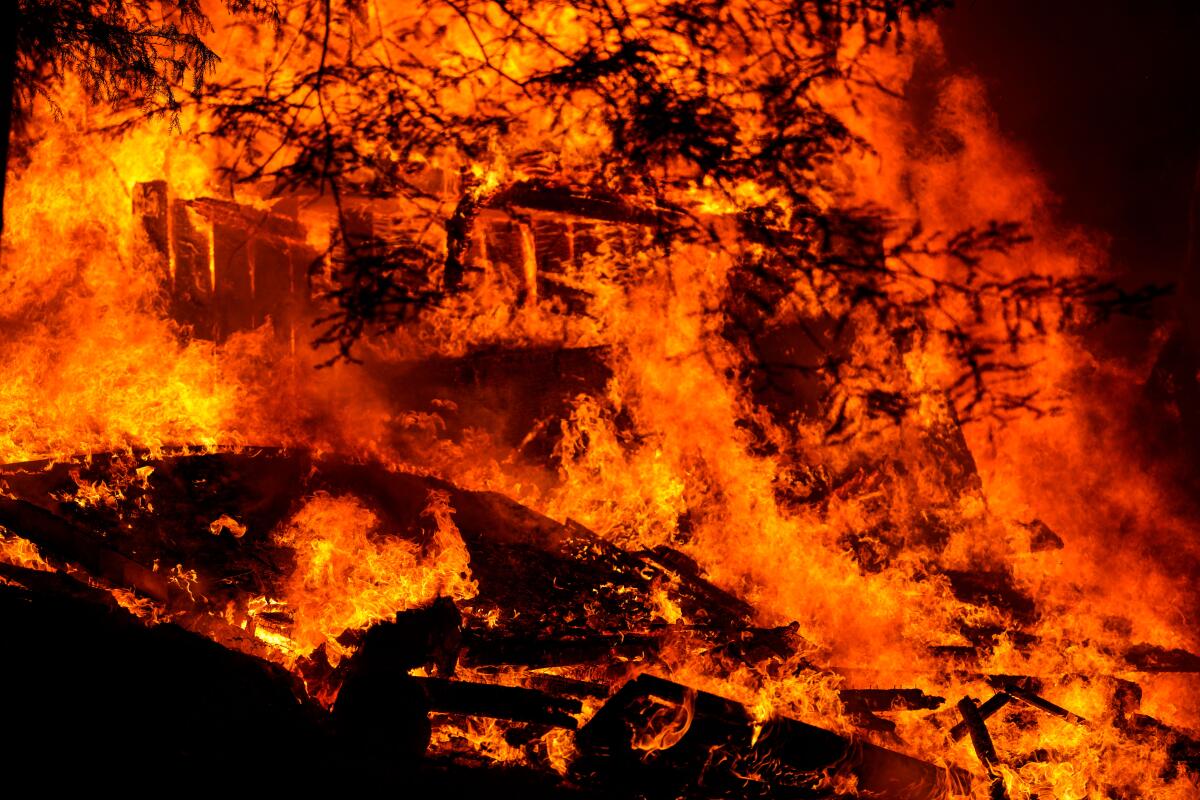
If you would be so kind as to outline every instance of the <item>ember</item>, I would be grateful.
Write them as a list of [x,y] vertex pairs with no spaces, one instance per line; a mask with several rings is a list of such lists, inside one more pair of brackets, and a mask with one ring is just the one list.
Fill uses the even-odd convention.
[[[21,0],[7,36],[0,411],[0,613],[13,657],[1,660],[8,761],[37,766],[139,764],[143,774],[236,776],[247,765],[301,789],[346,774],[445,797],[482,791],[558,797],[1191,798],[1200,790],[1200,547],[1192,485],[1197,363],[1184,323],[1169,319],[1167,292],[1105,266],[1100,232],[1076,230],[1047,212],[1052,190],[992,120],[982,82],[952,68],[941,38],[954,13],[941,2],[348,0]],[[1108,338],[1136,319],[1151,355],[1115,354]]]

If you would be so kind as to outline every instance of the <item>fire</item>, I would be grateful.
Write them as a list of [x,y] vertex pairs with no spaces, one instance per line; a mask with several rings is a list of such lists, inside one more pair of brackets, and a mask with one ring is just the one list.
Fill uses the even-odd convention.
[[45,571],[53,571],[53,567],[47,563],[35,546],[27,540],[15,535],[6,534],[0,536],[0,562],[34,570]]
[[[744,706],[752,752],[770,723],[793,718],[982,775],[1013,798],[1189,797],[1196,777],[1170,757],[1172,729],[1200,729],[1194,675],[1148,674],[1128,658],[1135,644],[1198,651],[1195,575],[1173,569],[1173,552],[1197,563],[1197,522],[1137,450],[1124,383],[1143,386],[1151,366],[1105,362],[1067,308],[994,294],[973,303],[941,287],[966,281],[964,262],[931,242],[994,219],[1019,222],[1030,241],[986,251],[970,267],[988,287],[1026,278],[1054,288],[1099,274],[1103,251],[1090,231],[1062,230],[1037,167],[1000,133],[978,80],[958,75],[939,86],[932,118],[919,124],[904,93],[862,88],[908,86],[921,59],[943,59],[934,21],[904,21],[904,47],[868,47],[872,33],[851,28],[831,55],[795,31],[763,27],[752,2],[729,4],[725,49],[697,49],[676,3],[647,0],[623,8],[653,54],[644,55],[583,6],[369,2],[334,23],[324,51],[301,39],[302,3],[277,29],[213,12],[227,54],[214,79],[228,90],[271,77],[297,128],[346,125],[381,98],[330,68],[313,91],[311,72],[357,48],[388,64],[398,36],[413,67],[389,101],[394,137],[369,129],[337,153],[339,173],[305,185],[282,166],[298,144],[269,128],[250,143],[214,94],[171,120],[136,121],[113,129],[77,86],[62,87],[62,120],[35,121],[25,166],[9,173],[0,282],[0,462],[80,463],[55,497],[83,520],[119,518],[98,540],[120,554],[129,517],[173,512],[150,499],[163,471],[137,459],[274,449],[342,457],[469,492],[496,492],[568,531],[581,526],[632,558],[670,549],[714,586],[751,604],[756,615],[742,639],[714,645],[712,625],[682,599],[684,567],[646,572],[645,619],[620,635],[659,637],[660,651],[534,675],[607,686],[643,673],[690,686],[681,704],[654,698],[630,744],[649,761],[683,742],[696,721],[698,691]],[[84,580],[144,620],[186,626],[287,666],[328,706],[366,635],[447,597],[459,603],[468,633],[545,632],[563,619],[532,620],[486,603],[471,538],[512,535],[494,502],[481,532],[448,489],[429,489],[415,526],[397,524],[376,493],[308,488],[274,528],[256,523],[267,502],[208,509],[190,524],[209,552],[263,569],[252,598],[220,595],[239,578],[201,564],[162,561],[170,597],[155,600],[107,580]],[[688,118],[716,122],[707,98],[729,95],[732,116],[712,145],[722,165],[755,163],[781,99],[743,88],[784,61],[833,58],[806,102],[866,144],[806,155],[814,190],[802,199],[787,191],[794,174],[703,174],[679,147]],[[364,364],[339,359],[339,337],[309,346],[346,302],[341,265],[358,235],[364,252],[402,242],[411,261],[436,254],[416,290],[434,298],[353,343]],[[886,208],[866,247],[897,274],[885,298],[925,316],[890,318],[825,266],[779,278],[767,234],[793,236],[798,261],[841,246],[804,220]],[[436,752],[468,751],[503,764],[539,762],[566,776],[578,754],[568,726],[521,738],[493,719],[441,719],[430,739]],[[625,121],[605,119],[623,86],[618,55],[637,65],[637,97],[623,112],[662,117],[662,152],[624,153]],[[959,320],[1009,362],[985,393],[962,372],[959,331],[945,319]],[[962,697],[979,707],[1007,692],[988,726],[1000,764],[982,764],[971,736],[952,737]],[[137,186],[164,180],[170,215],[157,246],[130,210]],[[73,574],[13,529],[0,537],[0,565]],[[203,245],[196,280],[212,304],[180,318],[181,244]],[[852,692],[902,688],[949,701],[937,706],[851,707]],[[419,103],[435,104],[465,135],[404,141]],[[222,292],[252,320],[219,335],[203,333]],[[555,352],[549,387],[527,360],[485,368],[481,355]],[[124,452],[131,464],[102,479],[84,477],[89,457]],[[236,226],[218,213],[259,220],[222,262],[216,253]],[[512,687],[529,676],[495,665],[466,677]],[[1140,685],[1139,710],[1113,707],[1123,681]],[[598,72],[593,86],[570,84],[578,60]],[[780,766],[767,758],[741,777],[764,782]],[[645,176],[609,174],[636,156],[648,163]],[[834,770],[822,785],[854,790],[856,777]],[[574,720],[586,723],[604,704],[591,694]],[[668,243],[655,228],[667,219],[688,233]],[[461,286],[445,287],[458,244]],[[533,85],[556,85],[553,103],[536,100]],[[286,288],[271,306],[267,274]],[[1137,713],[1162,721],[1134,732]],[[553,202],[529,200],[539,182]]]
[[446,495],[432,494],[424,513],[434,529],[427,532],[382,532],[378,516],[354,497],[318,494],[307,501],[276,536],[277,542],[295,550],[296,568],[285,586],[283,600],[294,615],[289,637],[298,653],[306,654],[323,644],[333,664],[353,650],[339,641],[340,634],[392,618],[397,612],[426,605],[439,596],[463,600],[473,597],[476,589],[470,577],[469,556],[452,519]]

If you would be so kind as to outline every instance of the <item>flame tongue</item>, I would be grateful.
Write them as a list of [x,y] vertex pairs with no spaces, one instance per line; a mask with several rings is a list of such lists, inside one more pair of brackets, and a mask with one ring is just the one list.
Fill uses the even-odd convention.
[[343,633],[393,618],[397,612],[424,606],[441,596],[464,600],[474,596],[477,588],[470,577],[469,554],[452,520],[447,494],[433,491],[423,515],[433,525],[424,542],[406,536],[381,532],[379,518],[357,498],[320,493],[307,500],[275,536],[275,542],[295,550],[296,569],[284,584],[282,598],[293,619],[289,637],[299,654],[308,654],[321,644],[334,666],[349,651],[339,640]]

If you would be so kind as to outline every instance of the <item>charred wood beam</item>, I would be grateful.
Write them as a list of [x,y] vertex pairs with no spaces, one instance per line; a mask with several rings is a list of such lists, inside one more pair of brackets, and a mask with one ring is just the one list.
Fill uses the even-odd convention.
[[529,688],[561,696],[601,698],[609,696],[610,687],[605,684],[568,678],[556,675],[540,673],[530,673],[522,679],[524,684]]
[[1016,685],[1008,685],[1005,689],[1007,694],[1027,705],[1076,725],[1087,725],[1086,719],[1043,698],[1035,693]]
[[461,171],[462,193],[453,213],[445,224],[447,244],[447,253],[444,264],[443,281],[445,290],[452,293],[460,290],[467,266],[467,260],[474,224],[480,210],[487,205],[496,193],[496,189],[486,190],[481,180],[474,175],[467,167]]
[[1037,618],[1037,609],[1034,600],[1016,585],[1011,572],[1004,570],[946,570],[943,574],[949,579],[951,591],[962,602],[980,606],[993,606],[1010,614],[1019,622],[1030,622]]
[[94,535],[62,518],[31,503],[22,500],[0,497],[0,525],[38,545],[51,555],[64,561],[74,563],[97,578],[117,587],[128,587],[163,603],[169,603],[174,595],[166,576],[144,567],[100,543]]
[[675,630],[697,632],[718,643],[707,651],[708,655],[734,669],[741,665],[754,668],[770,661],[785,662],[797,655],[805,640],[799,635],[799,624],[793,623],[775,628],[754,628],[732,629],[728,627],[676,626]]
[[213,198],[199,198],[189,201],[185,205],[213,224],[227,227],[286,248],[305,243],[307,233],[303,225],[296,219],[237,203]]
[[949,660],[972,663],[978,661],[987,654],[988,648],[979,648],[973,645],[935,645],[928,648],[931,654]]
[[115,610],[119,607],[111,593],[88,585],[63,572],[36,570],[0,562],[0,585],[6,583],[15,584],[34,593],[63,596]]
[[980,713],[979,706],[973,698],[964,697],[957,703],[957,707],[964,723],[971,738],[972,744],[978,757],[990,773],[994,771],[994,767],[998,765],[1000,761],[984,719]]
[[[85,573],[110,585],[115,589],[132,589],[137,593],[157,600],[173,611],[171,618],[173,623],[194,633],[200,634],[230,649],[255,657],[265,657],[268,648],[253,633],[231,624],[221,617],[202,610],[187,610],[186,606],[195,605],[196,598],[182,590],[177,590],[167,582],[156,583],[161,576],[102,546],[88,541],[89,535],[81,530],[70,548],[56,548],[43,544],[52,557],[81,567]],[[67,573],[31,570],[0,563],[0,576],[38,593],[57,595],[91,603],[113,610],[122,609],[112,592],[83,583]],[[51,513],[36,509],[43,514]]]
[[1127,663],[1135,669],[1144,672],[1169,672],[1196,673],[1200,672],[1200,656],[1178,648],[1172,649],[1150,644],[1138,644],[1128,650],[1124,656]]
[[704,797],[756,794],[750,784],[788,796],[813,790],[833,770],[853,777],[861,794],[885,800],[945,797],[948,789],[963,791],[969,786],[969,777],[961,771],[945,769],[866,742],[858,741],[791,719],[776,719],[759,724],[744,706],[729,700],[648,675],[641,675],[619,689],[576,736],[581,755],[571,767],[579,777],[604,779],[619,789],[626,785],[647,797],[676,797],[683,788],[703,787]]
[[464,651],[461,658],[463,664],[470,667],[491,666],[521,666],[535,668],[588,663],[614,657],[629,659],[640,659],[657,653],[660,646],[660,637],[647,634],[602,634],[561,638],[539,637],[484,637],[468,632],[464,636]]
[[152,260],[163,301],[169,296],[172,282],[170,267],[169,215],[168,210],[168,185],[163,179],[135,184],[132,197],[134,217],[140,222],[140,231],[143,238],[157,255],[157,259]]
[[1114,711],[1113,726],[1126,735],[1142,741],[1168,742],[1168,754],[1171,759],[1194,770],[1200,770],[1200,742],[1150,716],[1138,713],[1142,700],[1142,688],[1134,682],[1115,678],[1112,705]]
[[169,306],[170,316],[197,338],[212,340],[215,336],[214,297],[210,264],[211,226],[194,224],[186,203],[176,200],[170,203],[172,234],[171,254],[174,259],[173,290]]
[[412,678],[426,694],[430,711],[444,713],[488,717],[572,729],[577,728],[577,720],[571,715],[581,713],[582,705],[578,700],[554,696],[536,689],[433,678]]
[[679,213],[666,208],[635,205],[618,196],[583,191],[567,186],[553,184],[545,181],[529,180],[516,182],[492,197],[489,203],[491,207],[514,206],[530,210],[551,212],[615,223],[639,225],[659,225],[671,219],[679,217]]
[[840,698],[848,709],[860,709],[875,712],[884,712],[896,710],[931,710],[939,708],[945,702],[945,698],[925,694],[921,689],[843,689],[839,691]]
[[1002,777],[996,768],[1001,763],[985,722],[974,699],[969,697],[964,697],[958,702],[957,707],[970,735],[973,747],[990,780],[990,797],[994,800],[1006,800],[1007,794]]
[[745,627],[751,625],[755,616],[755,610],[746,602],[713,584],[703,577],[699,565],[686,555],[663,544],[650,550],[642,551],[637,554],[643,562],[677,577],[681,583],[676,591],[687,596],[694,608],[684,608],[685,612],[705,613],[715,624],[723,624],[732,627]]
[[[974,709],[980,720],[986,720],[1004,707],[1013,700],[1012,695],[1003,692],[999,692]],[[964,716],[964,719],[952,727],[948,733],[952,741],[957,741],[970,732],[970,725]]]
[[865,710],[855,710],[847,709],[847,716],[856,728],[884,733],[894,733],[897,726],[893,721],[879,716],[873,712]]
[[891,721],[877,716],[878,713],[885,713],[898,710],[929,710],[938,708],[945,702],[944,698],[928,695],[918,689],[844,689],[839,692],[839,696],[848,714],[857,726],[864,729],[885,732],[893,732],[897,726]]

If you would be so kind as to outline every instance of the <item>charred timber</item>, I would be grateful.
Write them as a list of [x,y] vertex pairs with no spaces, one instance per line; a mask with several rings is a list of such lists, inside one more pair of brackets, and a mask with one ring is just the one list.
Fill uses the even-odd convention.
[[96,536],[66,520],[38,506],[23,500],[0,497],[0,525],[32,542],[61,560],[76,564],[94,576],[116,587],[131,588],[162,603],[168,603],[174,594],[165,576],[148,569],[98,542]]
[[557,697],[542,691],[528,688],[434,678],[413,678],[426,695],[430,711],[451,714],[487,717],[563,728],[576,729],[577,721],[573,715],[582,712],[582,703],[573,699]]
[[630,660],[642,660],[658,652],[661,645],[660,637],[653,634],[599,634],[588,636],[523,637],[519,636],[484,636],[468,631],[464,637],[463,665],[473,667],[496,666],[523,666],[529,668],[538,668],[584,664],[614,658]]
[[304,242],[307,234],[303,225],[293,218],[232,202],[213,198],[200,198],[187,202],[187,206],[210,222],[253,235],[257,239],[268,240],[282,247],[292,247]]
[[663,544],[650,550],[643,551],[638,554],[645,562],[678,578],[680,583],[679,591],[690,601],[683,610],[715,624],[741,628],[751,625],[755,616],[754,608],[739,598],[709,582],[703,575],[697,562],[680,552]]
[[567,696],[579,698],[603,698],[608,696],[611,688],[606,684],[569,678],[551,674],[541,673],[530,673],[523,678],[523,683],[530,688],[539,690],[555,696]]
[[858,741],[791,719],[775,719],[758,725],[747,709],[736,702],[644,674],[622,686],[576,736],[581,755],[572,768],[579,776],[607,778],[616,790],[634,787],[647,798],[675,798],[685,786],[690,794],[709,797],[801,794],[814,790],[826,771],[839,771],[855,778],[859,792],[882,800],[944,797],[969,786],[969,778],[962,771],[945,769],[869,743]]
[[1026,623],[1034,621],[1038,615],[1035,601],[1026,593],[1017,587],[1012,574],[1005,570],[977,571],[955,570],[946,570],[944,573],[949,580],[952,593],[961,601],[980,606],[991,606],[1007,612],[1018,622]]
[[1027,705],[1076,725],[1086,725],[1088,720],[1049,701],[1033,692],[1016,685],[1008,685],[1005,690],[1007,694]]
[[1200,656],[1182,649],[1170,649],[1150,644],[1139,644],[1129,649],[1125,654],[1125,661],[1136,670],[1144,672],[1169,672],[1192,673],[1200,672]]
[[491,198],[489,205],[498,208],[513,206],[530,210],[552,212],[607,222],[647,226],[658,225],[679,217],[679,213],[667,208],[636,205],[620,196],[579,190],[575,188],[537,180],[527,180],[514,183]]
[[838,695],[848,709],[858,709],[876,712],[884,712],[896,710],[933,710],[941,707],[946,700],[941,697],[927,694],[919,689],[909,689],[894,688],[890,689],[841,689]]
[[1007,800],[1007,794],[1002,777],[997,770],[1000,761],[985,721],[979,711],[979,706],[973,698],[965,697],[956,705],[967,728],[975,753],[983,765],[990,781],[990,797],[994,800]]
[[[983,703],[975,707],[976,714],[981,721],[988,719],[1013,700],[1012,696],[1004,692],[998,692]],[[949,732],[951,740],[956,741],[969,734],[971,723],[965,718],[952,727]]]

